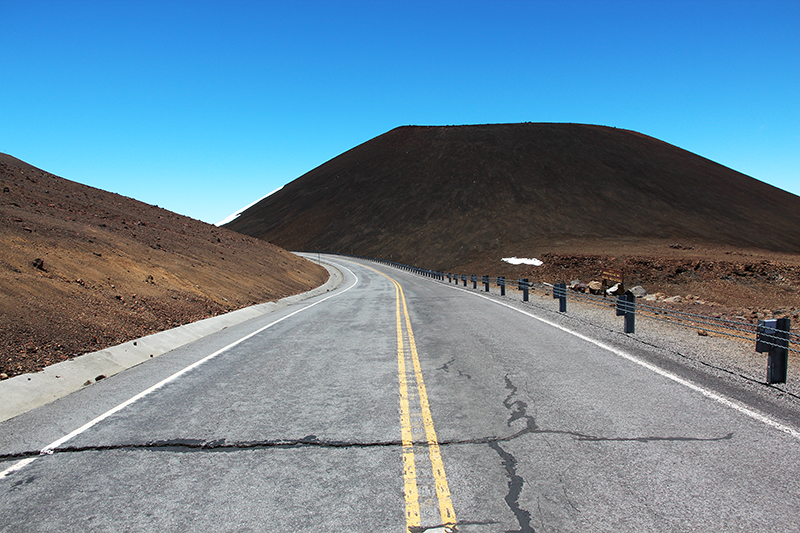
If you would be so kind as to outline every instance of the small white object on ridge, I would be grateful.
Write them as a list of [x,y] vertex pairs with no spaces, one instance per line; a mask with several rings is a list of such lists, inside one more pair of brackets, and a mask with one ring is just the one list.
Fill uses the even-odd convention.
[[512,257],[508,258],[503,258],[502,261],[507,262],[514,265],[525,264],[536,266],[540,266],[544,263],[542,261],[535,258],[523,258]]

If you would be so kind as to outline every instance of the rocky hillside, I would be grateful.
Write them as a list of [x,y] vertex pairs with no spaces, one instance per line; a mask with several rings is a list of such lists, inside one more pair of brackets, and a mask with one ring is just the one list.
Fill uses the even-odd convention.
[[5,154],[0,154],[0,365],[0,375],[11,376],[164,329],[250,305],[305,291],[324,283],[328,272],[274,245],[127,198],[57,177]]
[[[322,250],[384,258],[428,268],[457,272],[528,277],[538,281],[592,280],[608,266],[626,269],[630,283],[643,283],[652,293],[693,294],[739,306],[800,306],[800,198],[680,148],[632,131],[589,125],[529,123],[446,127],[399,127],[356,147],[314,169],[253,206],[225,227],[295,250]],[[500,259],[513,256],[545,259],[543,267],[509,266]]]
[[704,244],[800,253],[800,198],[679,148],[632,131],[577,124],[524,124],[440,127],[400,127],[360,145],[300,177],[244,212],[226,227],[292,249],[323,250],[384,257],[434,268],[452,268],[471,263],[488,253],[499,257],[542,252],[560,247],[595,243],[595,250],[613,253],[616,245],[632,242]]

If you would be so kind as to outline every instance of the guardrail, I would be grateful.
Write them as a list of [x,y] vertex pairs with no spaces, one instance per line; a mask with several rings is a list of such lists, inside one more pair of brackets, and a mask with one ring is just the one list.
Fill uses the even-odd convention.
[[506,285],[513,286],[522,293],[522,301],[527,302],[531,293],[538,292],[559,300],[559,312],[567,313],[567,300],[605,307],[614,306],[617,316],[623,316],[623,330],[625,334],[635,334],[635,321],[637,316],[644,319],[659,321],[698,330],[707,334],[721,335],[755,342],[757,352],[768,352],[767,383],[786,383],[789,352],[800,353],[798,349],[790,347],[800,343],[800,335],[790,332],[790,318],[759,320],[756,324],[697,314],[661,306],[637,302],[637,298],[629,291],[624,294],[612,296],[590,294],[569,290],[565,283],[534,283],[523,277],[514,282],[508,282],[504,276],[491,277],[487,275],[480,276],[481,289],[478,289],[478,275],[457,274],[425,269],[388,260],[345,254],[322,252],[329,254],[361,259],[379,263],[450,284],[468,286],[468,280],[472,285],[472,289],[490,293],[490,285],[496,285],[500,290],[500,296],[506,296]]

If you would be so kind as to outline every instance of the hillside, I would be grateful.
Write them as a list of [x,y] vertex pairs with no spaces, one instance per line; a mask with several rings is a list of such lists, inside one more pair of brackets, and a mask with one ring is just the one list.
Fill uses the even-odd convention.
[[5,154],[0,154],[0,365],[0,374],[11,376],[164,329],[258,303],[305,291],[324,283],[328,272],[274,245],[192,219],[128,198],[57,177]]
[[[762,285],[740,293],[739,305],[772,305],[786,298],[795,302],[800,286],[800,198],[704,158],[648,136],[631,131],[591,125],[526,123],[520,124],[433,127],[401,126],[362,144],[317,167],[245,211],[225,227],[292,249],[329,251],[384,258],[428,268],[464,272],[520,275],[547,281],[572,276],[591,279],[604,266],[616,266],[635,271],[630,280],[650,284],[650,290],[700,290],[695,284],[729,277],[740,270],[745,281],[761,282],[777,273],[788,284],[765,287],[770,294],[761,299]],[[499,259],[511,256],[548,258],[543,268],[511,267]],[[722,298],[731,284],[721,283],[714,297]]]

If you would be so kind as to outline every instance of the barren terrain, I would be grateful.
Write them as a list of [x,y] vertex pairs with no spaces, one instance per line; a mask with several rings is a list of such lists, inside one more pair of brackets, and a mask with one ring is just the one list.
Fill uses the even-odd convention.
[[0,378],[33,371],[52,363],[220,313],[302,292],[324,283],[328,274],[324,269],[271,244],[164,210],[138,201],[59,178],[5,154],[0,154]]
[[[470,126],[402,126],[368,141],[317,167],[255,205],[225,227],[295,250],[321,250],[387,259],[430,269],[472,274],[503,275],[549,282],[599,279],[602,268],[624,268],[627,286],[641,285],[652,294],[689,296],[694,308],[709,302],[735,316],[796,315],[800,304],[800,198],[680,148],[636,132],[593,125],[524,123]],[[502,257],[535,257],[545,262],[541,267],[507,265]]]

